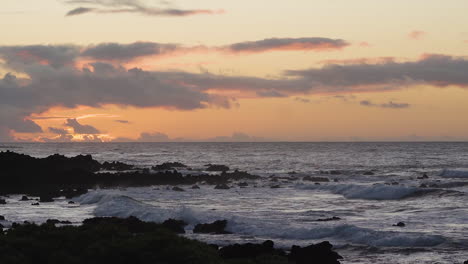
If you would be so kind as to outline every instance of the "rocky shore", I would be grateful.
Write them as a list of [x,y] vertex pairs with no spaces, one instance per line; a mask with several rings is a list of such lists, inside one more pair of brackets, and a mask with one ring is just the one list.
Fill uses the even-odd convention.
[[128,263],[160,263],[183,264],[187,263],[196,264],[231,264],[253,263],[260,264],[304,264],[309,263],[332,264],[339,264],[342,257],[332,250],[332,246],[328,241],[305,247],[293,246],[290,250],[286,251],[274,247],[274,242],[268,240],[260,244],[238,244],[222,247],[185,238],[178,235],[178,231],[183,230],[184,222],[175,220],[169,220],[161,224],[144,222],[134,217],[130,217],[126,219],[116,218],[94,218],[85,220],[82,225],[72,226],[52,219],[41,225],[37,225],[33,223],[13,224],[11,228],[0,231],[0,263],[4,264],[49,263],[94,263],[98,264],[107,263],[121,264]]
[[258,179],[259,177],[245,172],[237,171],[228,172],[229,168],[223,165],[207,165],[206,171],[221,171],[216,175],[205,173],[193,175],[189,173],[184,175],[176,170],[180,168],[188,168],[180,163],[166,163],[155,166],[151,169],[137,169],[132,165],[116,162],[107,162],[101,163],[95,160],[89,155],[80,155],[70,158],[57,154],[44,158],[36,158],[26,155],[7,151],[0,153],[0,168],[2,172],[0,176],[0,195],[17,194],[24,194],[32,196],[39,196],[44,201],[50,201],[55,197],[63,196],[70,198],[85,193],[88,189],[96,187],[102,188],[148,186],[153,185],[190,185],[202,183],[218,186],[222,186],[233,180]]

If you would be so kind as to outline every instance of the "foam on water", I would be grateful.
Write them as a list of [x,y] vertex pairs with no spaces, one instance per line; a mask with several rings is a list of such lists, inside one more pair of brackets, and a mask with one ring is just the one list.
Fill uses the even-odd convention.
[[107,216],[124,217],[135,216],[145,221],[162,222],[170,218],[182,220],[186,221],[192,228],[195,224],[214,221],[220,219],[228,219],[228,226],[227,230],[237,234],[256,236],[273,239],[308,240],[335,239],[349,243],[373,246],[392,247],[430,247],[438,245],[446,241],[442,236],[408,232],[379,231],[347,224],[332,225],[325,223],[316,223],[307,228],[296,227],[289,225],[287,219],[282,223],[273,223],[259,219],[238,216],[227,212],[215,212],[194,210],[183,206],[176,209],[167,209],[141,202],[130,197],[101,191],[94,191],[74,199],[83,204],[96,204],[97,206],[94,211],[95,216]]
[[298,188],[314,190],[320,190],[329,191],[335,194],[339,194],[343,196],[348,199],[355,199],[378,200],[396,200],[406,198],[413,196],[429,193],[437,191],[433,189],[426,189],[414,187],[379,184],[369,185],[347,184],[335,184],[319,185],[303,184],[297,186]]
[[468,169],[455,169],[457,170],[451,169],[444,169],[440,174],[441,177],[450,178],[468,178]]

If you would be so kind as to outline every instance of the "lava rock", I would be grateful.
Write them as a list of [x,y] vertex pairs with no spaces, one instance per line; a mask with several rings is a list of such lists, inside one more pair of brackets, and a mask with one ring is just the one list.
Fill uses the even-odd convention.
[[165,162],[165,163],[157,165],[152,167],[153,170],[171,170],[175,168],[184,168],[188,167],[184,164],[177,162]]
[[226,190],[231,188],[227,185],[225,184],[219,184],[217,185],[216,185],[214,189],[221,189]]
[[0,215],[0,221],[4,221],[5,219],[6,218],[2,215]]
[[334,216],[330,218],[317,219],[316,221],[322,222],[329,221],[334,221],[341,220],[341,218],[339,217]]
[[187,223],[182,220],[168,219],[162,223],[162,226],[176,233],[180,234],[184,234],[185,232],[185,231],[184,227],[188,225]]
[[40,198],[39,202],[44,203],[50,202],[54,202],[53,198],[54,197],[50,196],[46,195],[48,196],[40,196]]
[[307,177],[303,177],[303,181],[307,181],[320,182],[327,182],[331,181],[327,178],[323,177],[317,177],[305,176]]
[[185,190],[179,187],[176,186],[172,188],[173,191],[184,192]]
[[406,226],[404,222],[397,222],[399,223],[392,225],[394,226],[401,227],[405,227]]
[[106,170],[122,171],[129,170],[133,169],[134,167],[133,165],[129,165],[121,162],[109,162],[105,161],[101,166],[101,169]]
[[68,204],[75,204],[75,202],[73,201],[69,201]]
[[59,224],[60,222],[60,220],[56,219],[48,219],[47,221],[46,219],[46,224],[52,225]]
[[425,173],[421,176],[416,178],[419,179],[428,179],[429,178],[427,174]]
[[214,171],[223,172],[228,171],[231,169],[228,166],[224,165],[208,164],[207,167],[209,167],[205,170],[208,171]]
[[237,244],[226,246],[220,249],[219,253],[223,259],[242,259],[251,258],[253,259],[261,255],[277,255],[284,256],[286,255],[284,251],[274,248],[274,244],[272,240],[268,240],[261,244],[245,243],[247,244]]
[[246,182],[242,182],[238,183],[238,186],[241,187],[247,187],[248,185],[248,183]]
[[227,227],[227,220],[218,220],[214,222],[209,224],[197,224],[192,232],[197,233],[216,234],[232,234],[224,229]]
[[290,253],[288,257],[292,261],[298,264],[308,264],[312,263],[329,264],[340,264],[339,259],[344,259],[339,254],[332,250],[333,246],[327,241],[325,241],[314,245],[311,245],[306,247],[292,246]]

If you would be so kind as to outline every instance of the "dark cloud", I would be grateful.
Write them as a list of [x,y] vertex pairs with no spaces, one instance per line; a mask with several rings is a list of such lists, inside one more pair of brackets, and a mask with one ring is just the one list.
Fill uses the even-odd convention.
[[65,125],[66,126],[73,128],[75,134],[101,134],[101,132],[99,130],[92,126],[88,125],[83,125],[78,122],[77,119],[67,119]]
[[[135,0],[69,0],[64,3],[71,4],[88,5],[93,6],[93,8],[87,7],[79,7],[71,10],[65,15],[68,16],[80,15],[88,13],[99,13],[103,14],[122,13],[135,13],[150,16],[188,16],[202,14],[219,14],[225,12],[222,10],[196,9],[184,9],[170,8],[166,7],[162,8],[150,6],[145,3],[147,1]],[[165,6],[169,5],[165,2]]]
[[396,103],[392,101],[391,101],[387,103],[380,104],[376,104],[368,100],[364,100],[360,102],[360,105],[364,106],[375,107],[388,108],[395,109],[399,109],[408,108],[412,105],[405,103]]
[[49,65],[56,68],[72,64],[79,54],[80,52],[80,47],[73,45],[30,45],[26,46],[0,46],[0,57],[4,60],[6,65],[14,69],[22,68],[31,64],[38,64]]
[[93,12],[94,9],[92,8],[79,7],[74,9],[73,9],[66,13],[66,16],[72,16],[79,15],[87,13]]
[[273,38],[256,41],[242,42],[233,44],[226,47],[226,50],[233,52],[250,52],[254,53],[270,51],[277,50],[314,50],[318,51],[329,50],[334,50],[343,48],[349,45],[345,40],[339,39],[320,38],[314,37],[316,38]]
[[128,61],[139,57],[148,56],[160,55],[172,52],[176,50],[178,46],[174,44],[163,44],[151,42],[137,42],[130,44],[106,43],[87,47],[81,54],[81,56],[89,57],[94,59],[101,60],[109,60]]
[[66,135],[70,133],[65,129],[50,127],[48,128],[49,132],[60,135]]
[[286,75],[297,79],[309,81],[323,86],[340,88],[363,86],[391,85],[395,87],[385,87],[382,89],[395,89],[405,85],[422,84],[427,84],[440,87],[452,85],[463,87],[468,87],[468,60],[464,58],[459,58],[442,55],[433,54],[426,55],[420,60],[413,62],[389,62],[373,64],[328,65],[322,68],[316,69],[287,71]]

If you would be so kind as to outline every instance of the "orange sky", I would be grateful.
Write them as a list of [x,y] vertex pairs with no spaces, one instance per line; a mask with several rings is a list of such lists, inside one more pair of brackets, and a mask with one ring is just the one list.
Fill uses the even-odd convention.
[[[370,0],[296,1],[292,4],[259,0],[252,3],[225,0],[169,1],[167,6],[151,1],[140,1],[147,13],[112,13],[114,9],[122,7],[109,0],[105,6],[96,1],[88,7],[98,11],[65,17],[66,12],[87,4],[71,5],[59,0],[30,1],[22,0],[6,0],[0,22],[5,30],[0,45],[0,75],[11,73],[16,76],[14,91],[6,76],[0,86],[0,127],[0,140],[47,141],[119,140],[174,141],[238,140],[253,141],[321,141],[468,140],[468,83],[467,50],[468,32],[467,1],[449,1],[427,0],[379,2]],[[189,11],[185,16],[161,15],[168,8]],[[131,68],[138,68],[141,74],[136,76]],[[68,120],[77,119],[78,125],[73,126]],[[242,132],[246,137],[231,136]],[[124,6],[130,10],[136,6]],[[102,44],[116,44],[111,47]]]

